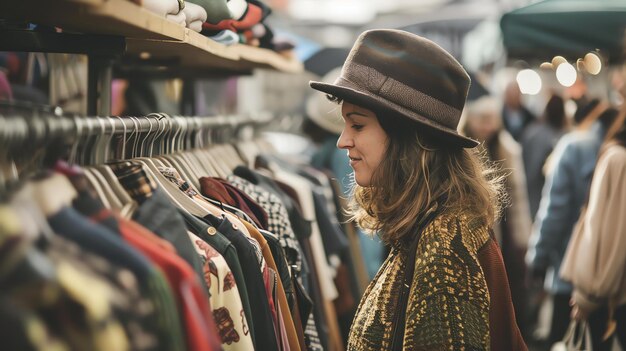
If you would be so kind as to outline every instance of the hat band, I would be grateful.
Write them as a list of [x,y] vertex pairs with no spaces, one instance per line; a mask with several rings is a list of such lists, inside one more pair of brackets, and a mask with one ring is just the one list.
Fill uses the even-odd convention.
[[403,83],[389,77],[370,67],[354,62],[352,62],[345,67],[340,78],[344,79],[362,88],[370,93],[377,95],[394,103],[416,112],[421,115],[449,128],[456,130],[460,116],[461,111]]

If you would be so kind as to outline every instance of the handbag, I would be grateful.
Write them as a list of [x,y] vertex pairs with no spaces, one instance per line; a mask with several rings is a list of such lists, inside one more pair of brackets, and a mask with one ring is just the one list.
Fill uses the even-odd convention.
[[551,351],[593,351],[593,349],[590,328],[586,321],[578,321],[572,320],[562,341],[556,343],[551,347]]
[[421,233],[434,218],[437,213],[437,202],[436,205],[429,210],[422,221],[418,225],[417,233],[410,243],[409,248],[406,266],[404,270],[403,280],[396,310],[397,311],[395,315],[392,341],[390,351],[403,351],[403,346],[406,310],[408,298],[412,283],[415,266],[416,253],[418,244],[421,237]]

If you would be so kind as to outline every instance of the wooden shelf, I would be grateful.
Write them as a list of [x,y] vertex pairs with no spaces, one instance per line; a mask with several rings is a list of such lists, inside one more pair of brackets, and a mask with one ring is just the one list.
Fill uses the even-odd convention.
[[224,70],[247,73],[256,68],[263,68],[295,73],[303,71],[303,66],[299,61],[289,59],[273,51],[244,45],[226,46],[159,16],[127,0],[21,0],[12,2],[0,1],[0,17],[13,20],[19,20],[59,27],[67,31],[92,34],[116,35],[124,37],[126,41],[126,54],[133,56],[169,60],[185,67],[194,67],[205,70]]
[[231,49],[239,54],[242,61],[252,65],[256,65],[260,68],[268,68],[291,73],[297,73],[303,71],[303,67],[302,63],[296,60],[286,58],[277,53],[267,49],[258,48],[246,45],[236,44],[229,48]]
[[149,39],[184,40],[185,36],[185,28],[173,22],[167,20],[127,0],[21,0],[13,2],[4,1],[0,6],[0,13],[4,18],[24,20],[63,28],[65,30],[93,34],[99,34],[118,35],[126,37]]

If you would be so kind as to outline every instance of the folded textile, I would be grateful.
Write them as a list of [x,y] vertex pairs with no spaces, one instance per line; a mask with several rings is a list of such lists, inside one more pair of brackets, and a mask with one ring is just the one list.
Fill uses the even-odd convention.
[[239,41],[239,36],[234,32],[230,30],[223,30],[212,36],[209,36],[209,38],[215,41],[225,45],[230,45],[237,44]]
[[238,20],[239,20],[245,15],[248,5],[247,1],[245,0],[230,0],[226,3],[233,19]]
[[167,19],[178,24],[182,26],[186,26],[186,16],[184,11],[181,11],[177,14],[168,14],[166,15],[166,19]]
[[142,6],[148,10],[161,16],[164,17],[169,14],[175,14],[179,13],[179,5],[177,0],[142,0]]
[[186,2],[183,11],[186,16],[186,20],[187,24],[197,21],[205,22],[207,19],[207,13],[205,9],[199,5],[190,2]]
[[224,20],[232,19],[226,0],[192,0],[192,2],[204,8],[207,14],[207,18],[206,22],[216,24]]
[[186,5],[183,11],[186,17],[186,27],[199,33],[202,29],[202,23],[207,20],[207,15],[206,10],[202,7],[194,3],[186,2]]
[[259,0],[246,0],[250,3],[260,8],[262,12],[261,22],[265,20],[272,12],[272,9],[264,3]]
[[187,28],[188,28],[198,33],[202,31],[202,21],[195,21],[187,24]]
[[216,24],[205,22],[203,25],[203,29],[211,31],[211,30],[216,31],[228,29],[234,31],[243,31],[250,28],[261,21],[263,14],[263,12],[261,8],[249,2],[248,4],[247,10],[243,17],[239,20],[231,19],[222,21]]

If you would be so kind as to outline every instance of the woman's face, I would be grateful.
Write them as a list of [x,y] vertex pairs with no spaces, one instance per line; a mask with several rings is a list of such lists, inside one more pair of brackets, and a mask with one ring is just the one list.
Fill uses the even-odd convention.
[[344,128],[337,144],[338,148],[347,150],[350,160],[350,164],[354,171],[355,179],[356,183],[363,187],[371,186],[372,176],[374,171],[379,165],[384,156],[388,141],[388,136],[381,126],[374,112],[347,102],[343,102],[342,107],[342,114],[344,121]]

